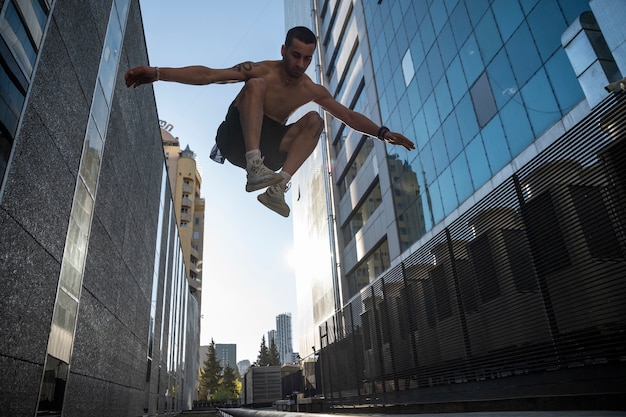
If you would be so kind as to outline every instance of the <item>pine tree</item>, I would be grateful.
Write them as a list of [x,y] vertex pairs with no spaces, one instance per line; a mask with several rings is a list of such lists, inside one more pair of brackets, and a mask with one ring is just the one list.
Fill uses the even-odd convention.
[[210,399],[212,394],[218,391],[222,376],[222,368],[217,358],[214,341],[212,339],[207,351],[207,355],[200,373],[200,380],[199,386],[200,390],[199,394],[199,398],[204,399]]
[[258,357],[257,358],[256,365],[259,366],[265,366],[270,365],[270,360],[269,351],[266,344],[265,338],[263,335]]
[[276,344],[274,340],[272,340],[271,343],[268,355],[269,357],[269,364],[272,365],[281,365],[281,362],[280,355],[277,348]]
[[228,394],[228,399],[234,399],[238,397],[239,393],[237,387],[237,380],[235,370],[229,366],[227,366],[224,368],[220,390]]

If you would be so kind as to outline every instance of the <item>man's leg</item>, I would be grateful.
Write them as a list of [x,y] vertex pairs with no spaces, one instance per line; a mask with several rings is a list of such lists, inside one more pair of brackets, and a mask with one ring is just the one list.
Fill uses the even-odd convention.
[[282,170],[292,175],[295,173],[314,150],[319,140],[320,135],[323,130],[323,120],[317,112],[311,111],[303,116],[300,120],[293,124],[281,142],[280,150],[287,153],[287,156]]
[[237,98],[237,105],[240,115],[240,120],[246,148],[246,164],[247,178],[246,191],[250,192],[264,188],[276,184],[282,180],[281,176],[268,168],[263,163],[263,159],[259,149],[260,145],[260,137],[263,120],[264,112],[263,106],[266,89],[265,83],[263,79],[250,79],[246,83]]
[[260,202],[266,206],[284,217],[288,217],[290,212],[289,206],[285,202],[284,195],[288,189],[288,185],[292,175],[296,172],[313,151],[318,143],[319,137],[323,129],[323,121],[317,112],[312,111],[308,113],[291,127],[281,142],[280,150],[287,153],[286,160],[280,173],[282,180],[279,184],[271,186],[263,193],[257,197]]

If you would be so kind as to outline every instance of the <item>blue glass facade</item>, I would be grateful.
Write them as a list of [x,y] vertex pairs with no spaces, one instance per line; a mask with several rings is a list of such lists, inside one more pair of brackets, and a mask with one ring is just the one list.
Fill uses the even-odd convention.
[[408,2],[363,2],[375,75],[379,93],[382,122],[414,138],[417,148],[416,152],[388,148],[410,164],[410,169],[417,174],[421,200],[413,202],[423,208],[427,231],[441,221],[581,101],[585,97],[561,43],[561,36],[566,29],[590,5],[587,0],[554,0],[438,1],[423,0]]
[[[331,184],[337,191],[332,213],[324,213],[336,221],[341,276],[322,306],[340,299],[340,309],[316,308],[314,336],[316,373],[305,378],[315,381],[315,390],[336,404],[416,404],[418,413],[439,402],[443,411],[447,403],[481,404],[498,409],[501,400],[514,407],[560,407],[583,397],[584,407],[615,407],[623,393],[624,299],[624,171],[624,86],[607,95],[606,84],[617,82],[626,72],[625,3],[607,1],[507,0],[394,1],[322,0],[314,2],[326,85],[338,101],[414,139],[417,149],[410,152],[367,138],[329,117],[327,140],[330,144]],[[311,171],[296,178],[303,196],[315,191]],[[307,290],[332,280],[319,272],[312,281],[298,280]],[[300,229],[322,216],[310,210]],[[344,61],[347,72],[331,66]],[[296,214],[308,209],[294,204]]]

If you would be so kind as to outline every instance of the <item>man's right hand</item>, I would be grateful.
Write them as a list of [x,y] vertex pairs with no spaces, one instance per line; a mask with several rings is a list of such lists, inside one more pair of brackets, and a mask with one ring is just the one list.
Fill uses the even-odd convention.
[[155,67],[145,66],[141,66],[130,69],[126,72],[125,77],[126,86],[135,88],[141,85],[146,84],[152,83],[157,81],[157,70]]

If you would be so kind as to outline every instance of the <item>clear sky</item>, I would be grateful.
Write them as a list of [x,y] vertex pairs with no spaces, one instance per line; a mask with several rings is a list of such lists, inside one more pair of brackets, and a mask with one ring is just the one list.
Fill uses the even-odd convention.
[[[245,171],[227,163],[221,165],[210,160],[209,155],[214,143],[215,133],[242,84],[198,86],[190,86],[174,83],[156,82],[154,88],[159,119],[173,125],[172,135],[179,138],[182,147],[188,145],[198,155],[202,172],[202,195],[206,199],[201,344],[206,346],[212,339],[217,343],[235,343],[237,347],[237,361],[248,359],[252,362],[256,361],[262,337],[275,327],[275,318],[279,313],[292,313],[292,332],[296,335],[295,275],[289,261],[294,238],[291,218],[286,219],[264,207],[255,199],[258,192],[250,193],[245,192]],[[140,0],[150,65],[164,67],[200,65],[216,68],[227,68],[241,62],[281,58],[280,51],[285,35],[283,0]],[[291,207],[291,193],[287,193],[287,202]]]

